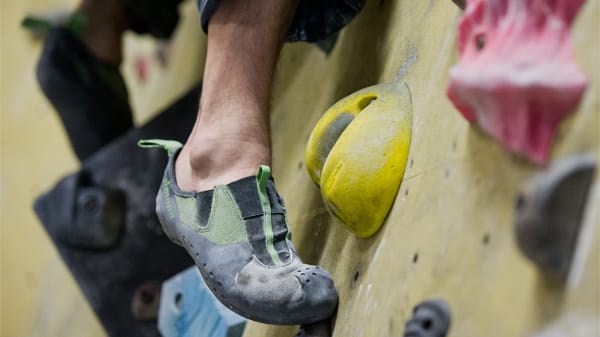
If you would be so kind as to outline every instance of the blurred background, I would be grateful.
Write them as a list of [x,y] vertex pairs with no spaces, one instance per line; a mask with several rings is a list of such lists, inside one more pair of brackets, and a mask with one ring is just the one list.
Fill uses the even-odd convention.
[[[4,337],[32,336],[58,336],[99,337],[105,334],[47,236],[32,209],[33,200],[41,193],[52,187],[60,177],[77,170],[78,163],[71,149],[58,117],[39,89],[35,77],[35,67],[42,47],[41,40],[35,40],[19,25],[25,15],[63,11],[70,12],[78,1],[66,0],[2,0],[0,14],[1,36],[0,105],[0,297],[0,335]],[[136,125],[140,125],[199,80],[202,73],[204,50],[204,36],[200,30],[195,2],[187,1],[182,4],[180,25],[170,42],[159,43],[148,37],[142,37],[127,33],[125,40],[125,59],[121,69],[127,82]],[[159,50],[167,55],[167,64],[163,65],[156,56]],[[196,43],[178,43],[182,40]]]

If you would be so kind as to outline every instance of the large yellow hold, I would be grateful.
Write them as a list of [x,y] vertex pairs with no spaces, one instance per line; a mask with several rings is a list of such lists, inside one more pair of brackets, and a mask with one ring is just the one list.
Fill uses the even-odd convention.
[[306,165],[311,177],[320,187],[325,204],[331,213],[346,227],[360,237],[369,237],[376,233],[383,224],[398,191],[403,177],[410,147],[412,120],[412,102],[408,86],[404,82],[377,85],[360,90],[340,100],[327,110],[315,127],[309,139],[306,150]]

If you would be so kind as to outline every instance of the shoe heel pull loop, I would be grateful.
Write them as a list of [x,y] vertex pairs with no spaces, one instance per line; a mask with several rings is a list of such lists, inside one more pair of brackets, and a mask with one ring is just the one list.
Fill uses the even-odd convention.
[[183,146],[180,142],[173,140],[151,139],[142,139],[138,141],[138,146],[142,148],[160,148],[166,150],[169,156],[170,156],[177,150]]
[[270,167],[269,167],[265,165],[261,165],[258,172],[257,177],[257,182],[260,190],[262,191],[266,191],[266,186],[267,182],[270,177],[271,173]]

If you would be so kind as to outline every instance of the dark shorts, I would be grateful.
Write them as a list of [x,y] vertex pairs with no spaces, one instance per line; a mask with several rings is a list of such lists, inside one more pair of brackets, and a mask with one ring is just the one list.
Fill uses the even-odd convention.
[[[366,0],[300,0],[297,11],[293,20],[288,36],[288,41],[305,41],[314,42],[322,40],[337,32],[351,21],[363,7]],[[218,7],[220,0],[197,0],[198,7],[200,12],[202,29],[207,33],[208,23],[212,15]]]

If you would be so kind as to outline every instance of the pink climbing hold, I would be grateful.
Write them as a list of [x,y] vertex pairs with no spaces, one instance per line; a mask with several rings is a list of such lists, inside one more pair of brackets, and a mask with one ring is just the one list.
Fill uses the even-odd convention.
[[587,79],[574,60],[570,35],[571,26],[584,0],[468,0],[466,10],[459,23],[458,42],[460,57],[459,63],[451,69],[447,95],[465,118],[470,122],[478,124],[511,151],[527,156],[539,165],[547,162],[554,133],[560,121],[576,107],[587,87]]

